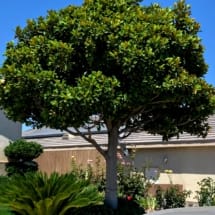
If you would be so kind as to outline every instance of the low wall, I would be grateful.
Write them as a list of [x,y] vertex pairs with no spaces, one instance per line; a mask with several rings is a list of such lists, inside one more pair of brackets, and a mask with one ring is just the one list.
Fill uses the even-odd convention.
[[159,188],[163,191],[165,191],[169,189],[174,186],[175,187],[177,187],[179,191],[183,191],[183,185],[179,184],[173,184],[175,185],[171,184],[154,184],[149,188],[148,193],[150,196],[156,196],[156,192]]
[[[161,184],[171,184],[169,183],[178,184],[182,184],[184,190],[190,190],[192,193],[188,201],[192,201],[196,202],[198,200],[194,197],[196,196],[196,191],[199,190],[198,182],[205,178],[210,177],[215,180],[215,169],[213,164],[215,163],[215,147],[202,147],[176,148],[178,147],[170,148],[160,148],[138,149],[136,151],[136,155],[134,161],[135,165],[138,169],[142,169],[144,167],[148,167],[156,169],[160,171],[160,176],[156,183]],[[171,174],[164,173],[166,170],[171,170]]]
[[162,184],[166,184],[170,183],[170,179],[171,180],[173,184],[182,184],[184,190],[187,190],[192,192],[190,196],[190,197],[187,198],[187,201],[196,202],[197,202],[196,195],[196,191],[199,190],[198,182],[205,178],[210,177],[215,180],[215,175],[213,174],[181,174],[173,173],[169,174],[165,173],[161,173],[159,178],[157,182],[155,183]]

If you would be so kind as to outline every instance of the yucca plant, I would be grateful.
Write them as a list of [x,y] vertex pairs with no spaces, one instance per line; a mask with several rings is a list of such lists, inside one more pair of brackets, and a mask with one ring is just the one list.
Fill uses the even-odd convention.
[[70,209],[77,208],[97,204],[101,204],[103,200],[102,194],[99,193],[94,185],[89,184],[89,181],[77,179],[77,178],[73,173],[61,175],[54,173],[49,176],[45,174],[41,173],[28,173],[23,176],[19,175],[16,175],[10,179],[10,182],[5,186],[1,192],[0,200],[0,204],[4,205],[8,207],[14,212],[19,215],[63,215],[67,213]]

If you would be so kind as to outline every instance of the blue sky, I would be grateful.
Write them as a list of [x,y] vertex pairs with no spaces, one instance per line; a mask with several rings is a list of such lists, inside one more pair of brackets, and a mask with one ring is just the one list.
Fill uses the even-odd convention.
[[[7,0],[5,1],[1,0],[0,15],[0,65],[3,61],[3,56],[7,42],[13,40],[14,36],[14,31],[17,25],[24,26],[28,18],[36,18],[39,16],[46,16],[47,10],[54,9],[59,9],[65,7],[70,4],[77,5],[82,4],[83,0],[40,0]],[[201,25],[201,31],[199,35],[202,39],[202,42],[205,48],[205,59],[209,67],[208,73],[205,77],[207,81],[215,86],[215,60],[213,58],[215,51],[215,38],[214,40],[215,30],[214,24],[215,16],[215,0],[187,0],[186,2],[191,5],[192,11],[192,15]],[[141,3],[147,5],[156,2],[163,6],[172,6],[176,0],[145,0]]]
[[[26,20],[30,18],[36,18],[39,16],[45,16],[48,10],[52,9],[57,10],[65,7],[70,4],[77,5],[81,5],[83,1],[81,0],[18,0],[1,0],[0,15],[0,66],[4,60],[3,55],[6,47],[6,43],[14,39],[14,33],[16,26],[25,26]],[[202,42],[205,48],[205,59],[209,67],[208,73],[205,77],[207,81],[215,86],[215,60],[213,58],[215,51],[215,37],[214,39],[215,31],[214,23],[215,17],[215,0],[187,0],[186,2],[191,5],[192,17],[196,19],[201,25],[201,31],[198,35],[202,38]],[[158,3],[162,6],[172,6],[176,0],[145,0],[141,3],[147,5],[151,3]],[[25,131],[28,127],[23,126],[23,128]]]

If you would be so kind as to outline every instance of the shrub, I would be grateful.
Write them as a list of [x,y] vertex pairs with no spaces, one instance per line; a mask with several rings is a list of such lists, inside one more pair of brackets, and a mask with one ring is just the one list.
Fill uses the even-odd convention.
[[204,179],[199,182],[198,183],[199,187],[200,185],[200,190],[195,192],[198,194],[197,195],[196,197],[198,201],[199,206],[214,206],[215,204],[215,181],[211,178],[209,177]]
[[34,172],[38,170],[38,165],[33,159],[37,158],[43,151],[42,146],[39,144],[35,142],[28,142],[24,139],[20,139],[10,143],[10,145],[6,147],[4,151],[6,156],[8,157],[9,163],[6,164],[6,171],[8,176],[11,176],[15,174],[23,174],[27,172]]
[[0,197],[2,195],[1,192],[3,188],[7,185],[8,182],[9,184],[9,178],[6,176],[0,176]]
[[[0,187],[5,185],[8,181],[8,177],[6,176],[4,176],[0,175]],[[1,190],[1,189],[0,188],[0,190]]]
[[166,190],[165,195],[164,193],[165,203],[164,208],[176,208],[185,207],[186,202],[186,198],[190,195],[190,192],[188,191],[180,191],[178,187],[177,186],[174,186],[170,187],[170,188]]
[[72,215],[70,214],[77,215],[140,215],[144,214],[144,209],[139,206],[136,202],[132,200],[128,200],[121,198],[118,199],[119,206],[118,204],[118,209],[114,210],[104,205],[96,205],[90,206],[74,209],[73,208],[72,213],[67,214],[70,215]]
[[74,174],[68,174],[60,175],[56,173],[51,174],[49,178],[46,174],[38,173],[27,173],[24,175],[16,175],[10,178],[10,182],[5,186],[1,192],[0,201],[0,205],[4,205],[10,208],[14,212],[18,215],[63,215],[69,212],[70,209],[75,208],[82,207],[95,204],[102,204],[103,196],[98,192],[96,186],[90,185],[88,181],[84,180],[78,180]]
[[143,172],[140,172],[135,169],[132,165],[122,165],[120,164],[118,168],[118,193],[119,197],[125,198],[128,196],[129,196],[134,199],[137,197],[135,196],[146,196],[148,189],[150,185],[148,181],[144,176]]
[[161,190],[161,188],[158,188],[157,192],[156,190],[156,195],[157,205],[159,209],[162,208],[166,209],[171,208],[176,208],[185,207],[186,202],[186,198],[190,195],[190,191],[180,191],[178,187],[176,186],[172,186],[165,191]]
[[114,215],[140,215],[144,214],[144,209],[136,202],[132,199],[133,200],[128,200],[123,198],[119,198],[118,201],[118,208],[115,212]]
[[7,163],[5,169],[7,173],[8,176],[11,176],[15,174],[23,174],[27,172],[36,172],[38,169],[38,164],[34,161],[27,161],[23,162],[11,162]]
[[71,213],[68,213],[68,215],[97,215],[114,215],[114,211],[110,208],[109,208],[103,204],[101,205],[92,205],[84,207],[72,209]]
[[86,167],[80,166],[82,165],[77,165],[76,160],[74,156],[72,156],[71,168],[72,166],[71,172],[77,176],[78,178],[88,180],[88,181],[96,186],[97,186],[99,192],[105,192],[105,183],[106,183],[104,171],[104,166],[103,168],[100,164],[100,159],[98,158],[96,158],[96,168],[91,168],[93,167],[89,164],[88,163]]
[[157,204],[156,207],[159,209],[163,209],[165,205],[166,201],[165,203],[164,194],[165,192],[162,190],[160,186],[159,186],[157,190],[156,191],[156,197],[155,195]]
[[13,214],[8,208],[4,207],[1,207],[0,205],[0,215],[13,215]]
[[29,161],[34,159],[38,157],[43,151],[42,146],[39,144],[35,142],[27,142],[27,141],[23,139],[20,139],[13,142],[10,142],[10,145],[6,147],[4,151],[6,156],[11,160],[14,161]]
[[[118,186],[118,195],[119,199],[118,209],[114,211],[104,205],[94,206],[90,206],[86,208],[75,209],[72,214],[83,215],[98,215],[102,214],[107,215],[105,214],[116,215],[138,215],[143,214],[144,210],[138,203],[135,198],[138,196],[145,196],[148,190],[149,185],[148,180],[146,180],[143,173],[138,171],[131,165],[126,165],[118,164],[118,176],[117,180]],[[100,192],[105,192],[105,179],[104,172],[102,168],[98,159],[97,160],[96,171],[89,165],[84,169],[77,165],[74,157],[72,160],[72,172],[80,178],[86,178],[90,183],[95,184]]]
[[157,201],[155,197],[148,196],[146,197],[139,197],[135,198],[137,199],[136,201],[138,204],[139,205],[143,208],[144,208],[145,211],[154,211],[157,205]]

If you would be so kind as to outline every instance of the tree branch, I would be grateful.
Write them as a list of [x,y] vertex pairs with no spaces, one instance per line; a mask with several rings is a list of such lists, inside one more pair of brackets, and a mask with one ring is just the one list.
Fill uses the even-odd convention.
[[68,128],[64,130],[68,131],[67,132],[73,135],[77,135],[78,134],[85,140],[93,145],[104,158],[106,157],[106,153],[97,142],[96,140],[92,138],[91,134],[89,132],[89,137],[86,136],[88,135],[83,134],[79,129],[75,128],[73,128],[77,131],[75,132],[74,132],[68,129]]
[[125,128],[119,131],[119,137],[120,141],[122,139],[124,139],[131,135],[132,131],[129,130],[129,131]]
[[137,121],[134,123],[133,121],[132,125],[125,125],[125,127],[120,130],[119,129],[119,134],[126,133],[122,135],[118,138],[122,139],[127,138],[131,133],[136,132],[140,132],[144,130],[144,128],[143,127],[159,118],[157,117],[152,117],[154,118],[144,121]]
[[152,103],[149,103],[150,106],[155,105],[164,104],[173,103],[177,100],[173,99],[165,99],[161,100],[153,101],[154,99],[150,102]]

